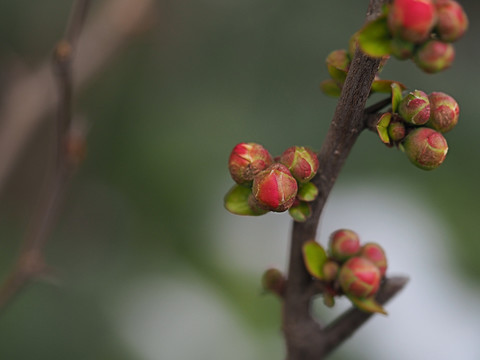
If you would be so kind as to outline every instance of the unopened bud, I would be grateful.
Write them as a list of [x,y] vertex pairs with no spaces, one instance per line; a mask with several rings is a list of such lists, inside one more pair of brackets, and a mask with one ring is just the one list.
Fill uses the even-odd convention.
[[329,73],[333,79],[342,82],[345,80],[350,64],[350,59],[348,55],[346,50],[335,50],[328,55],[326,59],[327,68]]
[[399,115],[407,122],[416,125],[423,125],[429,120],[430,116],[430,107],[428,95],[424,91],[416,90],[411,92],[403,98],[399,105],[398,110]]
[[394,37],[391,42],[390,44],[390,48],[391,54],[395,57],[400,60],[404,60],[408,59],[412,57],[414,53],[415,44],[411,42],[405,40],[399,37]]
[[432,92],[429,96],[431,110],[430,113],[430,117],[429,121],[427,125],[440,132],[445,133],[449,131],[455,127],[458,122],[459,114],[459,108],[458,104],[453,97],[441,92]]
[[430,40],[423,44],[417,51],[414,57],[414,62],[424,71],[428,73],[435,73],[441,71],[450,67],[454,60],[455,56],[455,51],[452,44],[436,40]]
[[445,159],[448,149],[448,145],[442,134],[432,129],[423,127],[414,130],[407,135],[402,145],[404,152],[412,163],[418,167],[425,170],[431,170],[437,168]]
[[352,257],[341,267],[339,274],[339,283],[342,289],[345,293],[347,295],[360,298],[366,298],[374,295],[378,291],[381,278],[380,271],[377,266],[368,259],[360,257]]
[[279,163],[275,163],[255,176],[253,182],[252,192],[258,204],[263,208],[271,211],[282,212],[288,209],[294,203],[298,188],[296,180],[291,174],[287,167]]
[[319,162],[317,156],[314,151],[306,147],[294,146],[287,149],[281,156],[279,161],[289,169],[296,180],[297,180],[301,183],[307,182],[314,177],[319,167]]
[[394,37],[398,36],[407,41],[415,43],[421,43],[427,39],[435,23],[436,17],[434,3],[430,0],[394,0],[392,5],[390,7],[388,17],[388,25],[391,33]]
[[328,282],[334,281],[337,277],[339,269],[339,266],[337,262],[333,261],[328,261],[323,265],[323,269],[324,279],[327,283]]
[[447,42],[452,42],[457,40],[464,34],[468,27],[468,19],[461,5],[457,2],[453,0],[437,0],[435,4],[438,18],[436,26],[436,30],[441,40]]
[[383,249],[379,244],[375,243],[368,243],[363,245],[359,254],[359,256],[370,260],[373,264],[377,266],[379,270],[382,277],[385,275],[387,267],[387,259],[385,253]]
[[388,133],[390,140],[396,143],[400,141],[405,137],[406,133],[406,129],[404,123],[401,121],[391,121],[388,127]]
[[262,277],[262,285],[265,290],[272,293],[276,294],[281,297],[284,294],[286,281],[285,277],[281,271],[275,268],[270,268],[265,271]]
[[330,235],[329,246],[329,252],[332,258],[339,261],[344,261],[353,256],[360,250],[360,241],[358,235],[353,231],[345,229],[341,229],[334,232]]
[[239,184],[247,184],[251,182],[256,174],[265,169],[273,163],[273,159],[267,150],[261,145],[254,143],[240,143],[235,146],[231,153],[229,160],[229,170],[233,180]]

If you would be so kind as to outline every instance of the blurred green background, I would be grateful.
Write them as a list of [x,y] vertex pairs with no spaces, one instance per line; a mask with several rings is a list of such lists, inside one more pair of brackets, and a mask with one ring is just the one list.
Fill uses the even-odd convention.
[[[259,141],[275,155],[294,144],[320,148],[337,102],[321,94],[317,85],[328,76],[323,60],[331,50],[346,47],[349,37],[362,25],[368,1],[178,0],[157,1],[155,26],[137,37],[78,95],[75,109],[89,120],[88,157],[70,187],[62,215],[47,247],[48,263],[56,269],[56,283],[36,282],[26,289],[0,318],[0,359],[222,359],[283,359],[283,346],[280,329],[280,305],[274,297],[260,296],[261,267],[248,271],[248,257],[234,259],[245,266],[236,266],[218,250],[224,236],[242,240],[241,227],[267,225],[254,241],[259,243],[277,233],[271,230],[280,222],[288,229],[290,221],[286,214],[255,219],[236,218],[223,210],[222,198],[232,184],[226,165],[230,151],[237,142]],[[410,88],[450,93],[461,105],[460,125],[447,136],[450,148],[446,162],[433,173],[414,168],[398,150],[385,148],[372,133],[362,135],[339,178],[340,185],[352,188],[365,178],[381,183],[397,182],[421,195],[448,228],[451,243],[441,243],[461,277],[474,290],[480,285],[479,239],[475,223],[480,219],[478,186],[480,182],[479,151],[476,137],[480,129],[477,89],[478,77],[480,4],[473,1],[461,1],[470,18],[470,31],[456,44],[457,58],[452,69],[433,76],[423,74],[410,62],[389,61],[381,77],[399,80]],[[63,32],[72,2],[60,0],[0,0],[0,78],[8,79],[15,63],[34,69],[46,59]],[[49,127],[47,118],[21,157],[0,196],[0,272],[5,277],[18,254],[19,246],[40,191],[48,150]],[[252,257],[265,256],[265,268],[270,265],[269,251],[286,254],[287,230],[278,249],[252,249]],[[333,358],[362,358],[353,347]],[[392,190],[390,206],[395,207],[397,194]],[[9,84],[5,79],[0,86],[3,96]]]

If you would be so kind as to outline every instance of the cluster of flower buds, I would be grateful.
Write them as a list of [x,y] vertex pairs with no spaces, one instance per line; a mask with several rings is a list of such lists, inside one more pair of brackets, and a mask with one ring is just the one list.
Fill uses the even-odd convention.
[[377,131],[383,142],[389,146],[395,145],[405,152],[410,161],[416,166],[425,170],[431,170],[437,168],[444,160],[447,154],[448,146],[443,134],[453,129],[458,122],[459,114],[459,106],[455,99],[443,92],[433,92],[428,95],[424,92],[419,90],[412,91],[403,96],[401,91],[392,87],[392,112],[383,114],[377,124]]
[[225,196],[225,206],[228,211],[238,215],[262,215],[269,211],[282,212],[289,210],[290,215],[297,221],[305,221],[310,214],[311,210],[309,202],[313,201],[318,195],[318,189],[310,180],[314,177],[319,167],[318,158],[314,151],[306,147],[294,146],[284,151],[282,155],[274,159],[264,147],[255,143],[240,143],[235,146],[231,153],[229,160],[229,170],[233,180],[237,183]]
[[459,39],[466,32],[468,25],[468,19],[461,5],[456,0],[393,0],[383,16],[366,25],[360,32],[359,45],[369,55],[378,57],[392,55],[401,60],[412,59],[420,69],[428,73],[435,73],[450,67],[455,57],[455,51],[452,43]]
[[325,305],[334,306],[334,296],[346,295],[356,307],[367,312],[377,312],[386,314],[385,310],[376,302],[374,298],[379,289],[381,281],[385,275],[387,267],[387,261],[385,253],[382,247],[376,243],[371,242],[362,245],[359,238],[358,234],[351,230],[345,229],[340,229],[331,234],[327,251],[323,249],[321,245],[314,241],[307,242],[303,248],[304,262],[308,271],[314,278],[323,281],[325,289],[323,294]]

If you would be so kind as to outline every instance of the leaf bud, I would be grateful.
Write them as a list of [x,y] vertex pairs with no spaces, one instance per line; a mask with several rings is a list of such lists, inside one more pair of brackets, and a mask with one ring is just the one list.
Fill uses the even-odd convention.
[[301,183],[305,183],[312,179],[316,173],[319,167],[319,162],[317,156],[314,151],[307,147],[293,146],[284,151],[280,158],[279,162],[287,167],[291,172],[294,178]]
[[338,277],[340,286],[346,295],[361,298],[367,298],[373,296],[378,291],[381,278],[380,271],[377,266],[368,259],[361,257],[351,257],[341,268]]
[[262,285],[264,290],[275,294],[281,297],[283,296],[285,289],[286,279],[283,273],[279,270],[275,268],[268,268],[264,273],[262,277]]
[[435,4],[438,18],[436,26],[436,31],[442,41],[451,42],[458,40],[464,34],[468,27],[468,19],[461,5],[457,1],[451,0],[437,0]]
[[446,69],[451,66],[455,57],[455,51],[452,44],[436,40],[431,40],[426,42],[418,48],[413,58],[418,67],[427,73],[435,73]]
[[330,235],[329,246],[329,250],[330,256],[334,259],[338,261],[344,261],[353,256],[360,250],[360,241],[358,235],[353,231],[346,229],[341,229],[334,232]]
[[272,157],[264,147],[255,143],[240,143],[235,146],[230,155],[229,160],[229,171],[234,181],[242,185],[246,185],[250,184],[256,174],[265,169],[273,163]]
[[253,182],[252,193],[259,206],[265,209],[276,212],[282,212],[291,207],[295,200],[298,188],[297,183],[287,167],[279,163],[275,163],[255,176]]
[[399,104],[398,111],[399,114],[405,121],[414,125],[423,125],[429,120],[430,116],[430,105],[428,96],[424,91],[416,90],[406,95]]
[[359,256],[370,260],[373,264],[377,266],[379,270],[382,277],[385,275],[387,267],[387,260],[384,249],[380,245],[376,243],[371,242],[366,244],[362,246]]
[[423,127],[414,130],[407,135],[402,145],[403,150],[411,162],[418,167],[425,170],[431,170],[437,168],[444,160],[447,154],[448,149],[448,145],[442,134],[432,129]]
[[400,37],[405,40],[414,43],[421,43],[427,39],[435,23],[436,19],[435,7],[431,0],[394,0],[392,5],[390,7],[388,15],[388,26],[393,37]]
[[431,127],[436,130],[442,133],[446,133],[455,127],[458,122],[459,114],[459,108],[458,104],[454,98],[444,93],[440,92],[433,92],[429,95],[430,107],[430,118],[427,126]]

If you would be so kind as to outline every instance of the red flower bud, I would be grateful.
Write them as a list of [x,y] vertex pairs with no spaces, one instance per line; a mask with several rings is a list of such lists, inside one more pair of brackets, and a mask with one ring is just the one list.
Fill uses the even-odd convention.
[[431,110],[430,113],[430,117],[429,122],[426,124],[439,132],[444,133],[449,131],[455,127],[458,122],[459,114],[459,108],[458,104],[455,99],[448,95],[444,93],[440,92],[432,92],[429,96]]
[[298,188],[296,180],[291,174],[287,167],[277,162],[259,173],[254,177],[252,191],[253,195],[259,206],[268,210],[278,212],[282,212],[291,207],[295,200]]
[[229,158],[229,169],[233,180],[239,184],[247,184],[251,182],[256,174],[265,169],[273,163],[273,159],[267,150],[261,145],[254,143],[240,143],[235,146]]
[[341,229],[336,231],[330,235],[329,246],[329,251],[332,258],[339,261],[344,261],[353,256],[360,250],[360,241],[358,235],[353,231],[345,229]]
[[400,116],[407,122],[416,125],[423,125],[429,120],[430,116],[430,107],[428,95],[422,91],[418,90],[415,90],[404,97],[400,103],[398,109]]
[[455,51],[452,44],[436,40],[430,40],[422,45],[417,51],[414,57],[414,62],[424,71],[428,73],[435,73],[441,71],[450,67],[454,60],[455,56]]
[[390,8],[388,16],[388,25],[391,32],[394,37],[398,36],[407,41],[415,43],[421,43],[427,39],[435,23],[436,17],[434,3],[430,0],[394,0],[394,1]]
[[401,121],[391,121],[388,127],[388,135],[392,142],[397,142],[401,140],[405,137],[406,133],[406,129],[404,123]]
[[280,157],[279,162],[286,166],[291,172],[295,179],[301,183],[307,182],[314,177],[319,167],[319,162],[317,156],[314,151],[310,149],[305,147],[294,146],[287,149]]
[[378,291],[381,278],[380,271],[377,266],[368,259],[360,257],[351,258],[341,267],[339,275],[339,283],[342,289],[345,293],[347,295],[360,298],[365,298],[373,296]]
[[387,267],[387,261],[385,253],[382,247],[376,243],[366,243],[361,249],[359,256],[370,260],[373,264],[377,266],[379,270],[382,277],[385,275]]
[[407,135],[402,145],[405,153],[411,162],[418,167],[427,170],[432,170],[439,166],[445,159],[448,149],[448,145],[441,133],[429,128],[422,127],[414,130]]
[[464,34],[468,27],[468,19],[461,5],[457,2],[453,0],[437,0],[435,4],[438,18],[436,26],[436,31],[442,41],[448,42],[452,42],[457,40]]
[[339,266],[337,262],[333,261],[328,261],[323,265],[323,269],[324,279],[327,283],[328,282],[334,281],[337,277],[339,269]]

